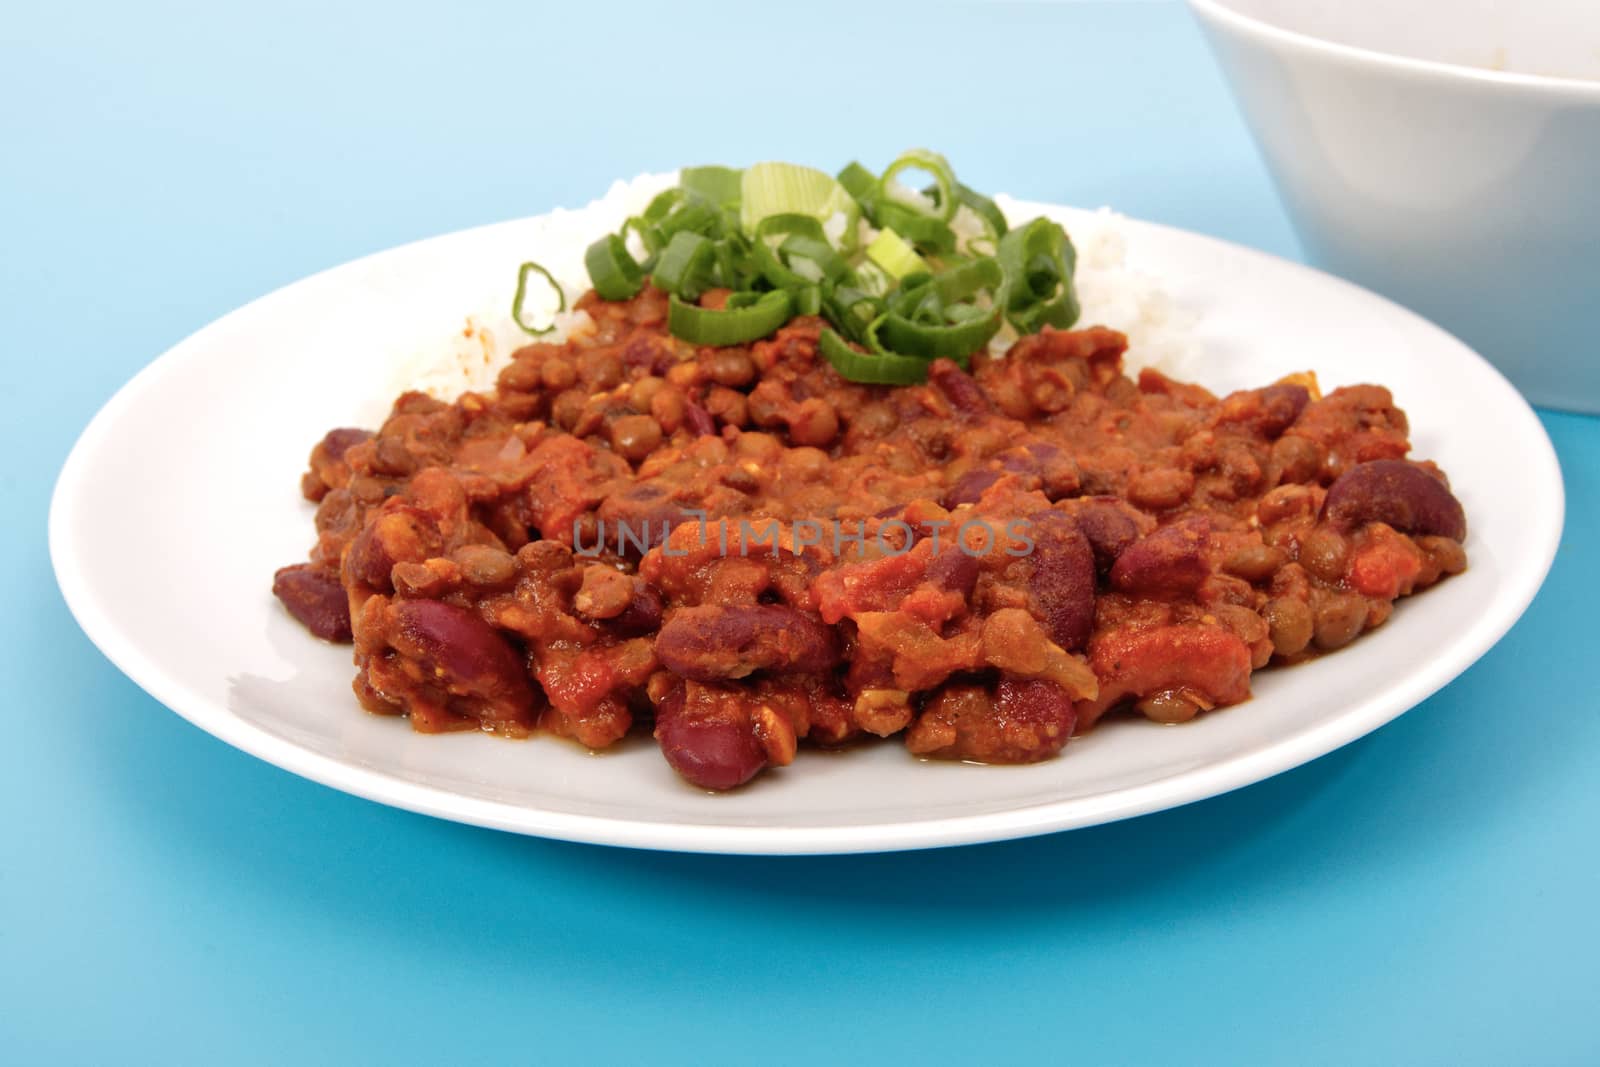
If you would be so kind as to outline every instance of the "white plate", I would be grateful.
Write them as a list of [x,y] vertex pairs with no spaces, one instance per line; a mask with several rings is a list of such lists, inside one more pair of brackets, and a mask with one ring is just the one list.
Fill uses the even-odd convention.
[[[1256,675],[1254,700],[1178,727],[1117,720],[1070,744],[1061,759],[1023,768],[918,762],[892,742],[835,754],[810,754],[730,795],[709,795],[682,784],[644,738],[597,756],[550,737],[515,743],[479,735],[415,736],[404,721],[362,714],[350,692],[350,652],[312,640],[269,595],[273,569],[301,558],[312,539],[311,508],[297,494],[308,447],[328,428],[371,418],[399,359],[459,333],[464,313],[503,302],[519,260],[573,260],[572,214],[458,232],[370,257],[309,278],[240,309],[185,340],[134,378],[92,421],[66,463],[53,500],[49,542],[59,583],[75,617],[103,652],[149,694],[224,741],[300,775],[376,801],[464,822],[576,841],[694,851],[784,853],[888,850],[995,840],[1095,824],[1194,801],[1280,773],[1368,733],[1447,684],[1500,638],[1529,604],[1551,564],[1562,526],[1563,490],[1554,451],[1531,409],[1489,364],[1428,322],[1355,286],[1255,251],[1150,224],[1128,223],[1128,261],[1158,276],[1169,293],[1202,315],[1203,384],[1226,391],[1314,367],[1326,387],[1369,380],[1389,385],[1411,417],[1415,450],[1445,467],[1470,519],[1470,571],[1400,605],[1390,623],[1344,650],[1304,666]],[[1073,222],[1073,212],[1023,204]]]

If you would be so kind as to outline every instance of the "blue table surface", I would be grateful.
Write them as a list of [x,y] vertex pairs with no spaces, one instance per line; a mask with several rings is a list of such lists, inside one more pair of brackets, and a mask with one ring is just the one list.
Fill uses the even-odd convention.
[[54,476],[81,427],[121,383],[168,346],[228,309],[312,271],[410,239],[587,200],[616,177],[688,162],[790,158],[832,166],[922,143],[944,149],[974,187],[1120,210],[1292,256],[1299,251],[1266,175],[1190,17],[1175,3],[693,9],[680,6],[551,15],[524,4],[261,4],[15,5],[0,22],[0,341],[3,642],[9,725],[0,752],[0,1061],[15,1063],[979,1060],[1184,1063],[1599,1063],[1600,725],[1589,601],[1600,577],[1600,420],[1545,413],[1568,479],[1569,521],[1552,577],[1520,625],[1456,683],[1379,733],[1289,774],[1214,800],[1110,826],[1011,843],[899,855],[769,860],[656,854],[521,839],[387,809],[301,780],[231,749],[160,708],[104,660],[70,620],[49,570],[44,519]]

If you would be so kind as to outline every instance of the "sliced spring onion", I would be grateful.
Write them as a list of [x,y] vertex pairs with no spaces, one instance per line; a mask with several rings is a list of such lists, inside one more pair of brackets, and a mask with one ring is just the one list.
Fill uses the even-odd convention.
[[760,223],[769,216],[784,214],[808,215],[823,223],[840,214],[845,216],[844,236],[847,248],[853,236],[860,209],[855,199],[833,178],[822,171],[789,163],[767,162],[751,165],[742,174],[739,221],[744,233],[753,234]]
[[997,241],[1007,233],[1008,225],[1004,215],[993,200],[957,181],[955,188],[958,200],[984,221],[991,237]]
[[865,255],[897,281],[914,272],[927,271],[928,265],[916,252],[914,248],[892,229],[885,228],[866,248]]
[[902,288],[891,298],[878,330],[883,344],[894,351],[922,358],[965,359],[989,343],[1003,322],[999,306],[982,307],[969,301],[984,293],[992,293],[1003,284],[1004,274],[994,259],[971,259],[934,276],[911,276],[902,280]]
[[792,291],[795,315],[818,315],[822,309],[822,290],[820,286],[813,285],[797,289]]
[[878,177],[858,162],[853,161],[840,171],[836,179],[846,192],[859,202],[871,199],[876,192],[878,185]]
[[1001,237],[996,258],[1005,275],[1003,303],[1007,320],[1021,333],[1035,332],[1045,325],[1068,328],[1077,320],[1080,310],[1073,284],[1076,256],[1075,250],[1062,227],[1049,219],[1037,218]]
[[988,344],[1002,325],[1002,316],[998,307],[986,312],[974,309],[975,318],[957,314],[957,322],[940,325],[931,325],[915,321],[892,312],[884,316],[878,334],[883,344],[893,351],[924,359],[947,358],[963,361]]
[[754,252],[754,244],[741,235],[735,233],[715,242],[716,272],[715,276],[719,285],[738,291],[747,290],[759,279],[760,273]]
[[609,234],[590,245],[585,254],[585,264],[595,291],[605,300],[626,300],[636,295],[643,283],[643,271],[627,250],[622,238],[615,234]]
[[554,316],[548,325],[537,328],[529,325],[524,317],[524,304],[527,294],[527,284],[530,276],[536,272],[544,278],[557,297],[557,306],[554,314],[558,315],[566,310],[567,305],[564,291],[547,269],[534,261],[521,264],[511,312],[512,318],[521,329],[533,336],[540,336],[548,333],[555,328]]
[[796,288],[836,279],[848,269],[847,261],[826,242],[822,223],[813,216],[790,213],[767,216],[757,227],[752,245],[754,261],[760,275],[776,288]]
[[929,360],[889,353],[878,354],[859,351],[850,347],[834,330],[824,328],[819,336],[819,351],[842,377],[849,381],[867,384],[898,385],[913,384],[926,379]]
[[919,252],[932,255],[947,255],[956,251],[957,239],[954,230],[944,221],[930,215],[920,213],[897,201],[879,200],[873,203],[872,220],[879,228],[894,230],[914,245]]
[[[769,335],[796,315],[820,315],[828,322],[821,343],[825,356],[849,380],[893,385],[922,380],[932,358],[952,358],[964,364],[1008,321],[1022,332],[1072,325],[1079,313],[1073,286],[1075,251],[1060,225],[1040,218],[1013,230],[993,200],[958,182],[942,155],[917,148],[898,156],[880,175],[852,162],[834,178],[805,166],[762,162],[742,171],[718,166],[684,168],[677,186],[655,196],[643,211],[588,248],[585,259],[597,295],[610,301],[632,298],[647,277],[668,295],[668,329],[694,344],[717,346],[745,343]],[[536,336],[551,328],[530,326],[524,309],[532,273],[555,282],[538,264],[523,265],[512,312],[521,327]],[[721,309],[701,308],[695,301],[712,286],[732,291]],[[913,171],[930,175],[932,184],[918,194],[903,182]],[[860,248],[863,216],[879,233]]]
[[625,245],[630,232],[636,235],[647,256],[652,256],[659,251],[663,243],[658,228],[643,215],[635,215],[625,220],[618,234],[624,241]]
[[658,223],[686,199],[686,194],[684,189],[680,187],[673,187],[665,190],[655,196],[642,214],[642,218],[648,223]]
[[839,285],[823,295],[823,309],[827,317],[848,339],[862,341],[870,324],[885,312],[881,296],[852,285]]
[[674,235],[657,259],[652,275],[653,284],[658,288],[690,300],[697,299],[704,290],[711,287],[716,260],[713,242],[697,233],[682,230]]
[[[910,149],[894,160],[884,171],[879,182],[879,189],[884,199],[902,204],[923,214],[930,214],[944,222],[952,219],[959,203],[955,176],[947,160],[940,154],[924,149]],[[928,196],[911,191],[894,179],[905,170],[920,170],[929,174],[935,183]]]
[[742,170],[716,165],[681,168],[679,175],[679,187],[686,196],[707,202],[719,208],[732,208],[740,202],[741,194]]
[[677,208],[657,224],[657,230],[664,239],[668,241],[676,234],[685,232],[701,234],[706,233],[717,234],[720,228],[720,210],[708,204],[691,201]]
[[825,241],[799,235],[786,238],[777,251],[799,274],[806,275],[805,267],[809,266],[810,272],[816,275],[810,280],[833,282],[843,275],[849,268],[846,260]]
[[768,241],[772,238],[795,235],[824,240],[824,229],[822,223],[814,216],[796,213],[778,213],[766,217],[758,224],[753,233],[754,238],[758,241]]
[[794,302],[788,291],[780,289],[764,293],[740,292],[731,296],[723,310],[714,310],[687,303],[674,294],[669,300],[668,329],[675,336],[694,344],[719,347],[757,340],[774,332],[792,317]]
[[[966,300],[982,292],[996,290],[1003,285],[1005,278],[1001,265],[989,257],[969,260],[948,269],[927,281],[926,285],[942,304],[951,304]],[[912,280],[907,278],[908,287]]]

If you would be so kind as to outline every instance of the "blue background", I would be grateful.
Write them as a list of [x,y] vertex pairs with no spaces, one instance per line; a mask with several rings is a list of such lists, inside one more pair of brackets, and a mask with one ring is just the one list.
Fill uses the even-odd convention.
[[67,616],[48,567],[44,518],[54,475],[85,421],[136,370],[191,331],[252,297],[324,267],[413,238],[585,201],[618,176],[690,162],[791,158],[833,167],[855,156],[879,165],[904,145],[941,147],[974,187],[1120,210],[1295,256],[1292,234],[1193,22],[1173,3],[730,9],[547,15],[524,3],[461,6],[366,2],[330,9],[296,0],[225,11],[217,5],[26,4],[0,18],[0,456],[0,661],[8,720],[0,746],[0,1059],[12,1062],[393,1062],[1073,1059],[1080,1062],[1600,1063],[1596,953],[1600,951],[1600,715],[1592,653],[1600,539],[1600,420],[1546,414],[1566,472],[1571,512],[1551,581],[1515,631],[1453,686],[1371,738],[1269,782],[1167,814],[1029,841],[917,854],[760,860],[628,852],[523,839],[389,810],[292,777],[218,743],[149,700],[97,653]]

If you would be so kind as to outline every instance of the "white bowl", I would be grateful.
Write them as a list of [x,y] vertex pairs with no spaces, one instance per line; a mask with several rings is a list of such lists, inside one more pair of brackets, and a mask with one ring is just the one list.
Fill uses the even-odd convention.
[[1535,404],[1600,413],[1600,10],[1593,0],[1190,0],[1252,129],[1311,261],[1396,299],[1458,334],[1499,366]]

